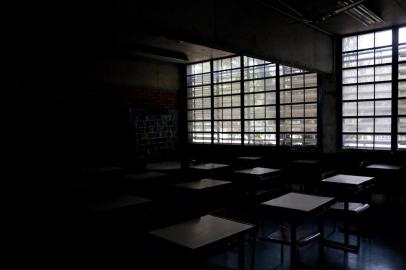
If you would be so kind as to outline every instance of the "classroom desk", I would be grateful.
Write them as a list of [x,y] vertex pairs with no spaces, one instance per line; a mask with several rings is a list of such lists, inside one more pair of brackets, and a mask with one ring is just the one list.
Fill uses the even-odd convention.
[[216,209],[221,208],[228,204],[230,200],[232,182],[213,179],[207,178],[197,180],[179,183],[174,185],[176,187],[175,194],[177,194],[173,201],[179,200],[179,206],[183,209],[189,209],[190,212],[200,213],[203,214]]
[[189,167],[189,168],[197,170],[208,171],[210,171],[225,168],[229,167],[230,166],[226,164],[214,163],[203,163],[205,164],[194,165]]
[[264,162],[264,158],[261,156],[237,156],[233,162],[233,166],[236,170],[239,169],[243,169],[255,167],[260,166],[262,166]]
[[375,169],[382,170],[398,171],[404,168],[402,167],[404,166],[399,165],[383,164],[371,164],[365,167],[368,169],[372,169],[377,170]]
[[244,189],[247,188],[252,188],[257,189],[261,186],[264,188],[271,183],[270,179],[276,179],[276,177],[280,176],[282,171],[279,169],[259,167],[252,168],[241,170],[234,171],[236,176],[235,181],[238,185]]
[[[335,198],[304,194],[291,192],[260,204],[260,207],[265,211],[271,211],[275,214],[286,217],[290,223],[290,241],[291,253],[290,259],[292,268],[297,268],[299,265],[296,252],[297,246],[297,227],[306,220],[321,214],[328,210],[330,206],[334,204],[336,200]],[[323,228],[324,224],[320,220],[319,227],[320,238],[323,239]],[[320,242],[319,256],[323,256],[323,244]]]
[[349,191],[354,192],[358,192],[369,186],[371,183],[371,181],[375,179],[374,177],[366,176],[349,175],[343,174],[339,174],[323,179],[322,182],[328,184],[346,192]]
[[152,171],[147,172],[126,174],[122,180],[124,189],[129,189],[137,194],[142,196],[153,197],[155,198],[160,197],[159,194],[160,191],[164,192],[164,187],[168,186],[171,182],[168,174],[160,172]]
[[218,178],[223,179],[228,176],[229,170],[231,166],[227,164],[215,163],[202,163],[204,164],[200,164],[189,166],[189,169],[190,177],[193,177],[194,179],[209,178]]
[[228,186],[233,182],[228,181],[218,180],[208,178],[204,178],[199,180],[186,182],[175,184],[175,186],[187,189],[194,190],[205,190],[221,188],[227,186]]
[[239,269],[245,269],[245,253],[244,234],[254,228],[254,225],[239,222],[211,215],[206,215],[195,219],[156,230],[150,231],[150,234],[164,241],[168,241],[187,250],[187,251],[198,252],[203,249],[207,248],[216,243],[235,237],[239,237]]
[[152,186],[158,184],[165,184],[165,182],[169,181],[168,178],[169,175],[165,173],[153,171],[149,171],[147,172],[126,174],[123,178],[124,182],[132,186]]
[[271,176],[277,174],[278,174],[282,171],[279,169],[269,168],[259,167],[255,167],[253,168],[235,171],[235,173],[252,176],[261,177],[266,177]]
[[136,196],[124,195],[115,198],[103,200],[93,201],[89,203],[88,202],[87,208],[91,211],[95,213],[109,212],[110,211],[122,209],[132,207],[136,207],[145,206],[153,202],[149,199]]
[[290,162],[301,165],[318,165],[320,162],[320,160],[312,159],[301,159],[297,160],[294,160]]
[[[374,177],[339,174],[322,180],[322,184],[323,183],[332,187],[335,189],[335,194],[343,197],[344,201],[344,211],[349,212],[349,199],[348,197],[368,188],[369,188],[375,178]],[[344,243],[340,243],[335,241],[326,241],[326,245],[331,247],[340,249],[346,251],[357,253],[359,248],[350,244],[349,241],[348,219],[344,219]]]
[[147,163],[147,170],[163,172],[176,172],[181,170],[182,169],[182,165],[181,162],[175,161],[165,161],[163,162],[153,162]]
[[150,179],[154,179],[166,176],[168,175],[166,173],[151,171],[147,171],[149,172],[138,173],[134,173],[128,174],[124,176],[125,179],[129,179],[137,181],[147,180]]
[[260,160],[264,158],[261,156],[240,156],[236,158],[239,160],[250,160],[248,161]]
[[311,187],[318,184],[320,179],[321,169],[321,164],[320,160],[314,159],[300,159],[296,160],[291,160],[288,165],[289,171],[288,169],[289,179],[290,183],[299,185],[299,190],[302,192],[306,190],[306,187]]
[[118,172],[122,170],[122,168],[117,166],[105,166],[101,167],[91,167],[83,168],[83,171],[86,173],[109,173]]

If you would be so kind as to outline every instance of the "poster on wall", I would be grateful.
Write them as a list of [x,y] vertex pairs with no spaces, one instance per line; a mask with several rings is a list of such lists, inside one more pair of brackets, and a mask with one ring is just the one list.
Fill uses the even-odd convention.
[[133,135],[135,139],[135,143],[136,153],[149,156],[157,156],[161,154],[167,154],[175,151],[177,142],[177,133],[178,111],[171,109],[148,109],[130,108],[129,113],[130,124],[132,128]]

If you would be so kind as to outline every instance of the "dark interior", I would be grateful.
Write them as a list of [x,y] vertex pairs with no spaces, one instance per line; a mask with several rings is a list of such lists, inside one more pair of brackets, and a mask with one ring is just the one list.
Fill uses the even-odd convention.
[[[279,228],[286,213],[257,211],[262,203],[290,192],[345,198],[368,205],[368,212],[353,216],[368,226],[367,232],[361,228],[353,236],[360,236],[361,245],[357,253],[325,247],[324,262],[320,265],[316,242],[323,243],[318,235],[299,244],[298,257],[301,263],[322,269],[406,269],[405,232],[405,172],[406,160],[403,83],[406,79],[403,68],[404,53],[401,29],[406,29],[406,2],[399,0],[336,1],[271,0],[139,1],[116,0],[106,2],[90,1],[10,3],[6,27],[6,91],[11,93],[10,122],[12,143],[5,142],[13,163],[4,181],[12,185],[11,212],[18,234],[12,242],[17,261],[32,267],[36,263],[43,267],[95,267],[149,269],[202,269],[237,268],[236,240],[228,238],[205,247],[199,256],[150,235],[151,231],[209,214],[251,224],[270,232]],[[240,131],[213,131],[217,128],[215,86],[215,63],[231,57],[244,61],[249,58],[263,60],[276,65],[275,131],[272,143],[255,143],[246,138],[249,133],[244,95],[248,93],[243,65],[236,68],[240,88],[237,123]],[[378,55],[365,69],[374,67],[372,83],[377,90],[379,67],[390,67],[389,96],[383,99],[389,103],[388,130],[378,131],[378,122],[373,123],[373,146],[361,147],[363,116],[346,116],[344,107],[347,85],[361,88],[363,67],[348,66],[344,56],[349,54],[343,39],[358,36],[357,61],[361,61],[363,50],[360,35],[389,31],[391,44],[384,48],[376,38],[372,50],[390,48],[389,62],[378,63]],[[312,134],[318,139],[314,144],[292,143],[294,131],[289,131],[290,143],[283,142],[281,91],[284,65],[308,74],[317,74],[317,115],[312,118],[318,124]],[[211,79],[207,84],[210,94],[209,142],[201,143],[193,138],[201,133],[191,128],[196,119],[191,119],[189,103],[191,90],[189,68],[209,62]],[[260,240],[261,229],[256,236],[249,235],[243,246],[247,248],[245,265],[248,269],[255,257],[254,269],[307,269],[306,266],[289,264],[290,249],[285,248],[285,258],[281,265],[279,244],[289,246],[284,239],[270,243]],[[373,185],[350,197],[323,185],[322,180],[338,174],[374,177]],[[204,178],[233,182],[229,188],[194,193],[176,185]],[[281,174],[265,177],[270,183],[248,186],[244,184],[247,177],[236,171],[254,167],[278,168]],[[324,233],[333,239],[342,239],[341,216],[333,210],[324,215]],[[355,147],[347,141],[346,119],[355,119],[357,128]],[[210,172],[192,168],[207,163],[217,163],[231,165]],[[158,162],[177,162],[180,167],[159,169],[151,167]],[[217,138],[226,134],[237,134],[237,143],[229,143]],[[357,70],[358,83],[347,82],[347,71]],[[148,198],[148,207],[141,207],[131,196]],[[395,165],[400,169],[367,168],[372,164]],[[294,163],[298,160],[317,160],[316,165]],[[317,221],[311,219],[303,226],[316,229]],[[150,171],[164,174],[149,176],[154,180],[141,180]],[[378,147],[379,135],[390,141]],[[258,160],[241,160],[239,157],[259,156]],[[104,205],[99,212],[92,205]],[[379,107],[374,107],[372,122]],[[380,99],[375,91],[372,100]],[[359,91],[355,99],[362,99]]]

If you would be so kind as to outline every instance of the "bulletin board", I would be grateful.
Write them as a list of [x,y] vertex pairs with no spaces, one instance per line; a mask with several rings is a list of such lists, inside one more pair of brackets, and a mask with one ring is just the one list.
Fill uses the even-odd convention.
[[142,109],[130,108],[130,122],[136,142],[136,149],[137,153],[147,155],[153,155],[165,152],[166,153],[175,151],[177,142],[177,137],[178,115],[177,110],[167,109],[158,110],[154,109]]

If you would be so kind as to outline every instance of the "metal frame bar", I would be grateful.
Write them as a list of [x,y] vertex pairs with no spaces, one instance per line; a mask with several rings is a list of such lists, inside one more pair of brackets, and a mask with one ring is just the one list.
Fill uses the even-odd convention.
[[[394,84],[398,82],[394,76],[394,47],[397,46],[397,40],[394,40],[394,36],[393,33],[395,28],[390,28],[392,31],[392,44],[390,45],[375,47],[375,38],[376,32],[384,31],[386,30],[371,31],[366,33],[373,33],[374,36],[373,47],[371,48],[359,50],[355,50],[343,52],[343,48],[340,46],[340,77],[339,85],[340,85],[340,109],[339,117],[340,129],[338,129],[340,141],[340,149],[365,150],[375,151],[378,150],[387,151],[397,149],[393,147],[394,142],[393,123],[394,114],[393,113],[394,107],[393,100]],[[375,99],[375,86],[380,83],[392,83],[392,98]],[[376,50],[381,48],[392,48],[392,59],[391,63],[379,64],[375,65],[376,59]],[[375,68],[380,66],[391,66],[392,70],[392,80],[388,81],[375,81]],[[375,118],[388,118],[391,117],[391,133],[375,132]],[[376,116],[376,108],[375,101],[391,101],[392,108],[391,115],[381,116]],[[358,103],[365,101],[374,101],[374,112],[372,116],[362,116],[358,115]],[[372,84],[374,88],[374,99],[359,99],[358,85]],[[359,58],[359,52],[360,52],[369,50],[374,52],[374,65],[358,66]],[[374,69],[373,75],[374,81],[372,82],[358,83],[359,71],[360,68],[367,68],[372,66]],[[389,149],[376,149],[375,144],[375,135],[391,135],[391,145]],[[344,54],[356,53],[357,67],[342,68],[342,58]],[[343,94],[342,90],[344,86],[357,86],[357,100],[343,100]],[[373,118],[373,132],[359,132],[358,119],[362,119],[365,118]],[[350,70],[352,69],[357,71],[357,83],[343,84],[342,73],[345,70]],[[356,102],[357,113],[356,116],[343,116],[342,105],[343,107],[344,102]],[[343,132],[343,119],[357,119],[356,128],[357,132]],[[358,135],[372,135],[372,148],[362,147],[360,149]],[[344,147],[343,135],[356,135],[356,148],[352,147]],[[358,48],[360,34],[352,34],[351,36],[357,36],[357,46]],[[344,37],[340,38],[342,42]]]
[[[281,134],[290,134],[291,138],[290,149],[297,149],[306,150],[304,149],[320,150],[321,129],[320,124],[320,86],[319,77],[316,72],[301,70],[301,73],[293,73],[285,75],[280,75],[279,69],[281,65],[277,63],[269,63],[257,64],[246,66],[244,64],[244,55],[233,55],[209,60],[211,69],[210,72],[203,72],[196,75],[199,75],[210,74],[210,84],[206,84],[198,85],[198,87],[210,86],[211,95],[198,97],[199,98],[210,98],[211,107],[205,109],[210,109],[211,119],[206,121],[210,121],[211,125],[211,132],[191,132],[186,128],[187,138],[194,133],[211,134],[211,145],[217,144],[222,145],[234,145],[237,143],[216,143],[214,139],[214,123],[217,121],[227,122],[236,121],[240,121],[241,125],[239,132],[222,132],[225,134],[241,134],[241,142],[237,145],[246,146],[259,146],[282,148],[286,148],[286,145],[280,145]],[[260,94],[275,93],[276,100],[276,104],[244,106],[244,100],[245,94],[249,94],[245,90],[245,81],[252,81],[261,80],[265,81],[267,79],[275,79],[275,90],[255,92],[251,94]],[[220,107],[215,109],[225,109],[240,108],[240,120],[229,119],[214,120],[214,97],[236,96],[240,95],[240,106]],[[305,116],[305,112],[303,117],[294,117],[280,118],[280,109],[282,105],[303,105],[304,112],[306,104],[315,104],[317,112],[315,117]],[[276,132],[251,132],[245,130],[245,121],[256,121],[259,120],[268,120],[275,121],[276,128]],[[270,106],[275,108],[276,118],[246,118],[245,113],[245,108],[265,107]],[[275,76],[266,76],[259,78],[255,78],[245,79],[244,74],[245,68],[262,67],[265,73],[265,67],[270,64],[275,66]],[[244,134],[275,134],[275,144],[271,143],[269,145],[267,140],[263,140],[261,144],[245,144],[244,139]],[[304,97],[303,102],[293,102],[286,104],[280,104],[280,93],[289,91],[291,92],[296,90],[304,90]],[[214,86],[229,83],[239,83],[241,89],[239,94],[214,95]],[[281,132],[280,127],[281,121],[286,119],[291,120],[299,119],[304,121],[303,132],[296,132],[292,131],[292,126],[290,132]],[[217,72],[239,70],[240,72],[240,81],[235,81],[214,83],[214,76]],[[286,89],[280,89],[280,78],[293,76],[303,76],[303,87]],[[224,70],[214,71],[214,61],[232,58],[235,57],[240,57],[240,68],[234,68],[232,67]],[[305,127],[305,120],[312,119],[317,120],[317,132],[306,132]],[[306,102],[306,89],[315,89],[317,97],[315,102]],[[306,86],[305,75],[316,73],[316,86]],[[317,135],[316,146],[306,144],[306,134]],[[295,134],[303,135],[303,140],[302,145],[294,145],[292,139]],[[186,122],[205,122],[204,120],[195,121],[187,118],[187,112],[192,110],[186,107]],[[186,82],[186,90],[184,97],[185,100],[195,99],[193,97],[187,97],[187,88],[193,88],[194,86],[188,86]],[[209,61],[200,61],[189,65],[203,63]],[[186,76],[186,81],[190,77],[195,75],[191,74]],[[198,144],[208,144],[206,143],[195,143]]]

